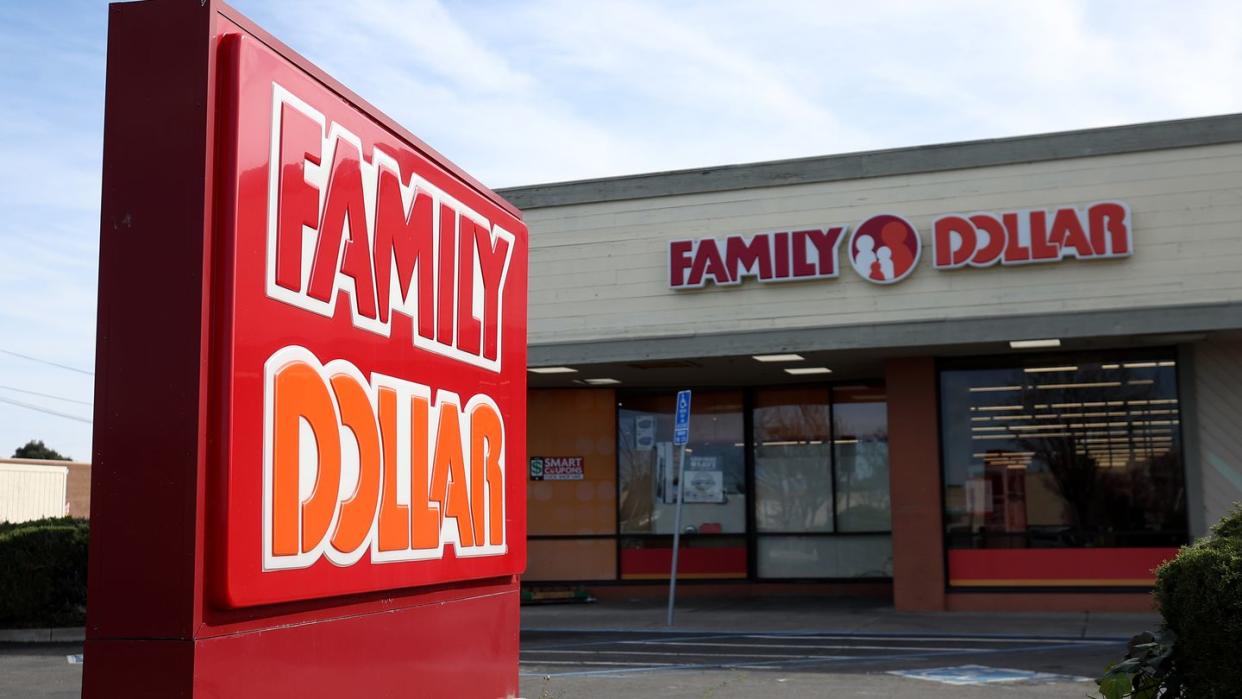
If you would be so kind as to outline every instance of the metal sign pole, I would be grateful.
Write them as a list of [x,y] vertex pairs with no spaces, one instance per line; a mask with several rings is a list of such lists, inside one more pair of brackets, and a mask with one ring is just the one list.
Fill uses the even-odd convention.
[[681,444],[679,452],[678,475],[676,480],[677,490],[677,499],[675,509],[674,531],[667,614],[667,626],[673,626],[674,620],[674,611],[679,550],[681,531],[682,507],[684,499],[684,483],[686,448],[686,444]]
[[677,571],[681,532],[682,507],[684,500],[684,484],[686,453],[686,446],[689,440],[689,429],[691,402],[691,390],[678,391],[675,415],[673,444],[680,447],[677,469],[677,477],[675,483],[677,490],[675,508],[674,534],[670,575],[667,617],[667,626],[673,626]]

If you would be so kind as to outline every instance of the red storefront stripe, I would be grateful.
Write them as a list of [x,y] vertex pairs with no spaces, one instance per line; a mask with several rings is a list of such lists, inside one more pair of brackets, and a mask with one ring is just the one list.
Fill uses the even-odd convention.
[[958,549],[949,551],[949,578],[951,586],[1150,586],[1155,582],[1154,569],[1177,555],[1177,548],[1084,548],[1080,549],[988,549],[976,550]]
[[[682,548],[679,553],[678,578],[726,578],[745,577],[747,572],[745,547]],[[651,579],[668,577],[671,564],[671,548],[647,548],[643,549],[621,549],[621,567],[623,579]]]

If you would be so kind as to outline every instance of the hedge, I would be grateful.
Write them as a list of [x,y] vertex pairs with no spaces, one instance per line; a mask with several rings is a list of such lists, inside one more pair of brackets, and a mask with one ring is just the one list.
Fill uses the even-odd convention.
[[1172,661],[1187,696],[1206,699],[1242,696],[1242,506],[1235,506],[1234,510],[1213,528],[1212,535],[1182,549],[1178,556],[1158,569],[1155,594],[1167,629],[1174,634]]
[[15,524],[0,522],[0,627],[79,626],[84,623],[86,599],[86,574],[89,537],[88,521],[69,518],[51,518]]

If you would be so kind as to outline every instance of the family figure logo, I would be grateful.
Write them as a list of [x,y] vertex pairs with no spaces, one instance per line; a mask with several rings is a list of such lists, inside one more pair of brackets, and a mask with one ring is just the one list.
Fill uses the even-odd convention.
[[907,221],[899,216],[884,214],[870,217],[855,229],[850,239],[849,254],[852,266],[864,278],[877,284],[889,284],[902,280],[913,271],[920,257],[921,241],[915,228]]

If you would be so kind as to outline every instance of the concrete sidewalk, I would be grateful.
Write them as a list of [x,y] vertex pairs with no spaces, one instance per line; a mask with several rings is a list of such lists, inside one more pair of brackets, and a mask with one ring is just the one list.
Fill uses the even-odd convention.
[[[1155,613],[1041,613],[901,612],[875,602],[816,597],[746,598],[689,598],[677,602],[675,629],[684,632],[773,632],[1027,636],[1035,638],[1098,639],[1127,639],[1140,631],[1157,628],[1160,618]],[[520,618],[523,630],[665,630],[666,601],[654,599],[631,599],[580,603],[523,605]]]

